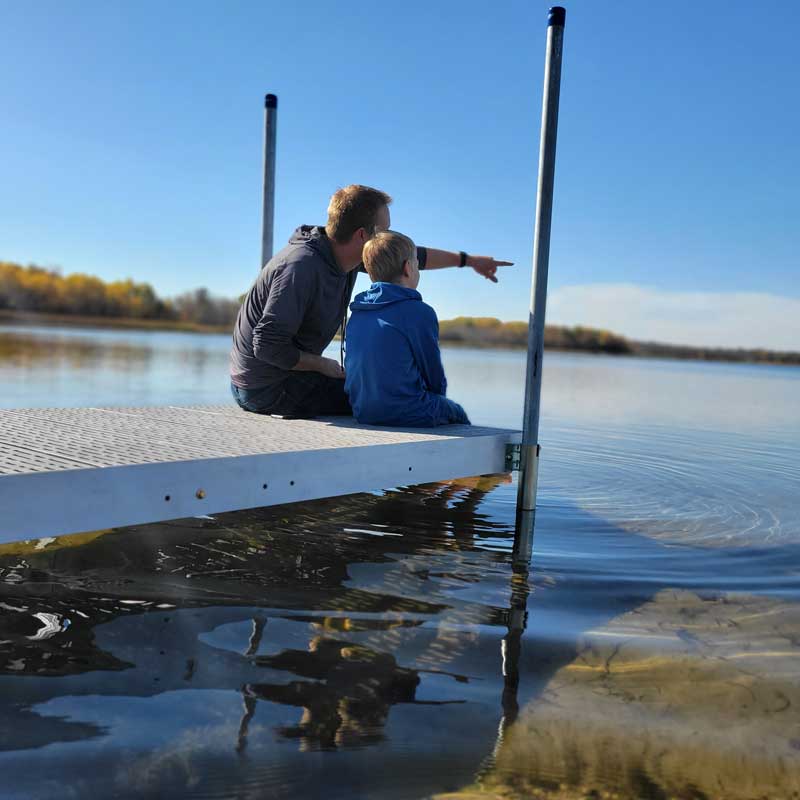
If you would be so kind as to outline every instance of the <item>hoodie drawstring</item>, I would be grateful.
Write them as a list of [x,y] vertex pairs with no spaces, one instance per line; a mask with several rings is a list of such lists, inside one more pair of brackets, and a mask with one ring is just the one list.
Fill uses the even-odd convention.
[[341,325],[340,338],[340,365],[343,371],[344,369],[345,345],[345,338],[347,315],[347,310],[345,310]]

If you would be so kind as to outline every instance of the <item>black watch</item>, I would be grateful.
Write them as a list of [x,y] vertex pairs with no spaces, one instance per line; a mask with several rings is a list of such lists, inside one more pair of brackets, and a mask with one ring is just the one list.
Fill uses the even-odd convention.
[[459,268],[463,268],[466,264],[468,255],[465,251],[459,251],[459,265],[458,263]]

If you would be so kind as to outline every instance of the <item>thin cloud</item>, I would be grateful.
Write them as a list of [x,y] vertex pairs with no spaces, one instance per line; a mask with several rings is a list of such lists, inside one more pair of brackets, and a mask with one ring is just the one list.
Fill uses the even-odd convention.
[[564,287],[551,291],[548,298],[547,319],[548,324],[580,325],[607,329],[637,340],[708,346],[754,348],[800,351],[800,299],[753,292],[673,292],[632,284],[588,284]]

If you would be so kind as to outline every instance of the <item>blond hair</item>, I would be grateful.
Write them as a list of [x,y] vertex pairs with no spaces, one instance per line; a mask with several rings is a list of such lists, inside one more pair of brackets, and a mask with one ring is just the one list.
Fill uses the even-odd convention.
[[374,235],[378,214],[381,208],[390,204],[393,200],[389,195],[379,190],[361,185],[353,184],[337,190],[330,199],[326,229],[327,236],[340,244],[348,243],[358,228],[364,228],[370,237]]
[[373,282],[381,281],[386,282],[392,282],[398,279],[403,273],[403,265],[416,257],[416,247],[413,241],[406,235],[393,231],[385,231],[379,233],[366,243],[363,252],[364,265],[370,278]]

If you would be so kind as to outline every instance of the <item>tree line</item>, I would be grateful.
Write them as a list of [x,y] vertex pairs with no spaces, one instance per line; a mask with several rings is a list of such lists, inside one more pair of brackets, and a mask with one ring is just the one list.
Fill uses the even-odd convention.
[[0,310],[26,311],[98,317],[178,321],[214,326],[225,326],[234,323],[240,300],[212,296],[206,288],[199,288],[168,299],[159,298],[152,286],[129,279],[106,282],[95,276],[79,273],[64,276],[57,270],[32,265],[24,266],[10,262],[0,262]]
[[[35,312],[121,320],[162,321],[213,327],[220,329],[231,328],[242,300],[212,296],[204,287],[167,299],[159,298],[151,285],[129,279],[106,282],[95,276],[79,273],[64,276],[57,270],[0,261],[0,311]],[[743,362],[761,362],[792,365],[800,364],[800,353],[752,349],[710,348],[635,341],[605,330],[578,326],[570,327],[549,325],[545,327],[544,346],[550,349],[648,357]],[[528,322],[503,322],[496,318],[460,317],[440,322],[441,342],[474,347],[525,348],[528,340]]]
[[[565,326],[547,325],[544,332],[544,347],[548,349],[577,351],[656,358],[779,364],[786,365],[800,365],[800,352],[773,351],[765,349],[726,348],[678,345],[633,340],[605,330],[580,326],[569,327]],[[452,320],[440,322],[440,341],[474,347],[497,347],[526,348],[528,340],[528,324],[524,322],[503,322],[495,318],[458,317]]]
[[[458,317],[454,319],[440,322],[440,341],[479,347],[527,347],[528,337],[528,322],[503,322],[495,318]],[[608,331],[580,326],[572,327],[549,325],[545,327],[544,346],[548,348],[566,350],[577,350],[618,354],[629,354],[633,352],[632,343],[623,337]]]

